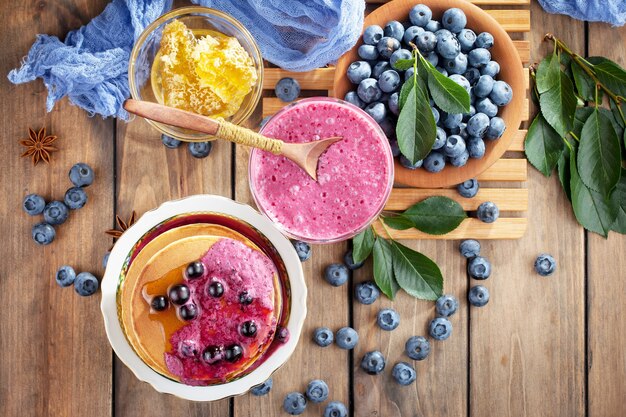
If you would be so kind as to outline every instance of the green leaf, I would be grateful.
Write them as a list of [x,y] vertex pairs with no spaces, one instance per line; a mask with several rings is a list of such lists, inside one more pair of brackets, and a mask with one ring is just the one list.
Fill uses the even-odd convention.
[[560,56],[560,62],[563,67],[563,70],[570,79],[573,79],[572,71],[572,67],[571,63],[572,61],[571,57],[567,54],[565,53],[561,53]]
[[396,70],[405,71],[412,67],[413,67],[415,60],[413,59],[400,59],[395,62],[394,66]]
[[[609,100],[611,110],[613,114],[615,119],[623,128],[626,127],[626,125],[622,119],[621,115],[618,109],[618,107],[613,100]],[[622,112],[626,117],[626,102],[620,102],[620,107],[622,111]]]
[[409,294],[420,299],[431,300],[436,300],[443,294],[443,277],[439,268],[432,260],[422,254],[411,249],[392,240],[391,244],[393,252],[393,265],[394,275],[400,287]]
[[390,217],[383,217],[383,221],[390,227],[397,230],[406,230],[415,226],[412,221],[401,214],[396,216]]
[[583,127],[586,121],[589,117],[594,111],[594,107],[578,107],[575,112],[575,115],[572,132],[579,138],[580,138]]
[[353,259],[355,263],[360,263],[364,261],[371,254],[374,244],[376,237],[373,230],[371,226],[368,226],[366,229],[354,237],[352,241],[353,245]]
[[570,179],[571,175],[569,163],[570,163],[570,154],[569,149],[566,145],[563,151],[560,156],[557,162],[557,170],[560,182],[563,189],[569,201],[571,202],[571,196]]
[[[579,94],[584,100],[589,101],[595,101],[595,95],[596,85],[594,81],[577,63],[571,66],[572,70],[572,74],[577,90]],[[601,100],[601,90],[598,96],[599,100]]]
[[589,117],[582,128],[577,160],[577,168],[581,179],[587,187],[600,193],[604,196],[608,196],[619,180],[621,167],[620,144],[610,119],[602,112],[594,111]]
[[609,110],[605,108],[600,107],[598,110],[605,116],[611,123],[618,138],[618,142],[620,141],[624,132],[624,128],[623,127],[619,122],[619,121],[615,119],[614,114]]
[[540,106],[542,114],[548,123],[563,137],[572,129],[574,115],[576,108],[577,100],[573,90],[573,84],[566,74],[559,70],[559,82],[554,85],[551,89],[540,94]]
[[461,86],[449,78],[442,74],[420,55],[420,59],[423,63],[423,66],[426,70],[428,75],[428,85],[431,96],[437,106],[442,110],[450,114],[468,113],[470,110],[470,97],[467,91]]
[[374,280],[381,291],[389,298],[393,300],[399,288],[399,286],[393,275],[393,251],[390,243],[385,239],[378,237],[375,241],[373,248],[373,260]]
[[591,57],[586,60],[593,64],[593,69],[599,81],[613,93],[619,96],[626,97],[626,71],[616,63],[604,57]]
[[420,88],[417,79],[417,75],[414,75],[414,86],[409,93],[399,115],[396,128],[396,134],[399,147],[403,155],[413,164],[419,160],[423,159],[429,153],[436,138],[436,124],[430,106],[426,91]]
[[612,225],[611,230],[622,234],[626,234],[626,169],[622,169],[621,177],[611,197],[612,201],[614,201],[617,207],[617,215],[616,219]]
[[532,165],[546,177],[550,176],[563,152],[564,145],[563,140],[555,130],[548,124],[539,112],[529,127],[524,143],[524,147],[527,158]]
[[406,101],[410,92],[413,88],[414,84],[413,80],[409,80],[405,82],[404,83],[400,91],[399,98],[399,107],[401,110],[406,102]]
[[599,193],[590,189],[584,184],[579,175],[576,165],[576,153],[570,154],[570,164],[571,180],[570,184],[573,210],[577,220],[586,229],[606,237],[617,216],[616,206],[608,203],[610,202]]
[[460,204],[450,198],[441,196],[433,196],[419,202],[412,206],[403,213],[403,216],[410,220],[416,229],[432,235],[440,235],[448,233],[457,228],[460,224],[467,216]]
[[556,87],[559,82],[560,65],[556,55],[556,50],[555,53],[543,59],[538,68],[536,74],[536,84],[538,92],[542,94]]

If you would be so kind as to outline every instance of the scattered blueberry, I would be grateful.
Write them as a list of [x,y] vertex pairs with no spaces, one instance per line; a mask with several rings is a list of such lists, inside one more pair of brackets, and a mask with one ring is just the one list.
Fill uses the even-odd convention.
[[435,173],[439,172],[445,168],[445,159],[442,153],[438,152],[431,152],[424,160],[423,166],[428,172]]
[[189,300],[190,296],[190,292],[188,286],[181,284],[179,284],[172,287],[168,292],[168,297],[172,303],[179,306],[185,304]]
[[212,141],[206,141],[204,142],[190,142],[186,145],[188,145],[188,149],[191,155],[195,158],[201,159],[206,157],[210,154],[212,147]]
[[489,261],[485,258],[480,256],[475,256],[468,261],[468,272],[471,277],[478,280],[484,280],[490,277],[491,271],[491,265]]
[[367,374],[373,375],[380,374],[384,369],[386,364],[385,359],[381,352],[377,351],[371,351],[366,353],[362,359],[360,366]]
[[358,96],[362,101],[366,103],[371,103],[380,100],[382,92],[378,84],[378,81],[372,78],[367,78],[360,83],[357,89]]
[[332,401],[325,408],[323,417],[348,417],[348,411],[345,405],[338,401]]
[[47,245],[51,243],[55,238],[56,234],[54,227],[47,223],[43,222],[37,224],[33,226],[31,234],[33,239],[37,244],[42,245]]
[[348,269],[345,265],[336,263],[335,264],[331,264],[326,267],[324,273],[325,280],[330,284],[337,287],[343,285],[347,281],[349,274]]
[[442,317],[437,317],[430,322],[429,331],[430,336],[439,341],[448,339],[452,332],[452,326],[451,322],[447,319]]
[[84,163],[78,163],[71,167],[69,172],[69,176],[70,180],[75,186],[80,187],[88,186],[92,184],[94,180],[94,172],[92,168],[88,165]]
[[74,282],[74,286],[75,290],[79,295],[84,296],[89,296],[95,293],[99,287],[99,283],[95,276],[88,272],[82,272],[77,275]]
[[478,285],[471,288],[468,293],[468,300],[472,306],[481,307],[488,303],[490,297],[489,292],[487,288],[481,285]]
[[351,270],[355,270],[360,268],[363,266],[364,262],[360,262],[358,263],[354,262],[353,255],[353,251],[349,250],[345,253],[344,258],[344,264]]
[[333,332],[329,328],[323,327],[319,327],[321,328],[316,328],[314,332],[313,339],[318,346],[322,347],[326,347],[333,343],[334,339]]
[[423,360],[429,355],[430,349],[430,343],[425,337],[421,336],[413,336],[409,338],[405,344],[405,352],[409,358],[416,360]]
[[103,257],[102,261],[102,265],[103,269],[106,269],[110,255],[110,254],[109,250],[108,253],[107,251]]
[[375,102],[370,104],[364,108],[364,111],[374,119],[378,123],[383,121],[387,115],[386,108],[384,104],[379,102]]
[[387,331],[391,331],[397,328],[400,322],[400,317],[396,311],[388,308],[389,309],[383,309],[378,312],[377,317],[377,323],[380,328]]
[[273,386],[273,382],[272,378],[270,378],[261,384],[254,386],[250,391],[251,394],[255,396],[263,396],[268,394],[272,388]]
[[304,395],[300,393],[296,392],[292,392],[287,394],[283,402],[283,407],[284,411],[291,415],[299,415],[303,413],[306,407],[306,399]]
[[197,306],[193,303],[189,303],[180,307],[179,312],[180,318],[184,321],[190,321],[196,318],[198,314],[198,310]]
[[406,362],[400,362],[395,364],[392,370],[392,376],[397,383],[403,386],[409,385],[416,380],[416,371],[411,365]]
[[462,255],[466,258],[472,258],[477,256],[480,254],[481,244],[476,240],[472,239],[468,239],[461,242],[459,246],[459,250]]
[[65,192],[64,198],[64,202],[67,207],[74,210],[82,208],[86,204],[87,200],[87,195],[85,191],[82,187],[72,187]]
[[62,202],[58,201],[53,201],[45,205],[43,215],[45,222],[51,225],[58,225],[64,223],[67,219],[69,214],[69,210],[67,206]]
[[175,149],[181,146],[182,143],[183,142],[170,136],[165,134],[161,135],[162,142],[164,146],[170,149]]
[[504,106],[508,104],[512,99],[513,92],[509,84],[503,81],[499,80],[494,83],[492,90],[489,96],[492,101],[498,106]]
[[503,119],[499,117],[493,117],[490,121],[489,127],[484,137],[491,140],[499,139],[503,134],[506,129],[506,125]]
[[56,272],[55,279],[58,285],[62,287],[67,287],[73,284],[75,280],[76,276],[74,269],[70,266],[65,265],[67,266],[63,266]]
[[477,214],[478,219],[486,223],[493,223],[498,219],[499,215],[499,210],[495,203],[491,202],[484,202],[478,207]]
[[335,341],[338,347],[345,349],[353,349],[357,345],[359,338],[358,334],[353,328],[349,327],[343,327],[337,331],[335,337]]
[[453,295],[447,294],[438,298],[435,305],[437,314],[441,317],[450,317],[458,310],[459,304],[458,300]]
[[285,102],[290,102],[296,100],[300,93],[301,89],[298,81],[290,77],[286,77],[279,80],[276,85],[274,90],[277,97],[281,100]]
[[158,295],[153,297],[150,303],[151,308],[156,311],[158,312],[163,311],[168,308],[169,303],[167,297],[163,295]]
[[362,304],[369,305],[375,302],[380,295],[380,291],[376,285],[373,281],[367,281],[358,284],[355,286],[354,295],[357,301]]
[[409,13],[409,19],[412,24],[420,27],[424,27],[431,21],[432,17],[432,13],[431,9],[427,6],[423,4],[418,4],[411,9]]
[[316,403],[320,403],[325,401],[328,399],[329,391],[328,385],[322,380],[317,379],[309,382],[307,386],[306,392],[306,396],[311,402]]
[[347,70],[347,76],[350,81],[354,84],[359,84],[363,80],[370,77],[372,71],[371,67],[369,63],[365,61],[358,61],[351,63]]
[[39,195],[35,194],[28,194],[24,199],[22,203],[22,207],[25,212],[30,215],[33,216],[41,214],[44,210],[46,204],[44,198]]
[[542,254],[537,257],[534,264],[534,268],[537,273],[542,276],[548,276],[553,274],[556,268],[556,261],[551,255],[547,254]]
[[389,21],[384,28],[384,37],[390,37],[394,38],[399,41],[403,40],[404,33],[405,31],[404,27],[400,22],[396,21]]
[[306,242],[295,240],[292,243],[301,262],[303,262],[311,258],[312,252],[311,246]]
[[493,46],[494,42],[494,38],[491,34],[487,32],[484,32],[479,34],[476,38],[475,45],[475,47],[480,48],[484,48],[489,49]]
[[375,45],[382,39],[383,35],[383,30],[380,26],[376,25],[371,25],[366,28],[363,33],[363,43],[370,45]]
[[475,179],[469,179],[460,184],[457,185],[457,190],[459,194],[463,197],[467,198],[471,198],[475,196],[478,192],[479,188],[479,182]]
[[485,153],[485,144],[482,138],[471,136],[467,141],[467,149],[470,157],[473,158],[479,159],[483,157]]

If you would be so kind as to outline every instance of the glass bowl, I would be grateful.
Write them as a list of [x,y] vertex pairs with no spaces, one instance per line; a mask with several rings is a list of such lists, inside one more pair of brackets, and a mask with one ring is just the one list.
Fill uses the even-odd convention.
[[367,228],[381,213],[392,191],[394,180],[394,162],[392,152],[385,134],[378,124],[366,113],[361,109],[341,99],[325,97],[312,97],[293,102],[272,116],[264,125],[259,133],[263,133],[273,122],[289,111],[302,105],[311,104],[338,103],[356,114],[363,119],[363,123],[368,123],[371,127],[383,146],[384,156],[389,173],[384,190],[380,197],[380,202],[372,212],[363,222],[353,229],[333,236],[317,237],[307,235],[284,225],[264,205],[260,196],[255,175],[259,161],[264,151],[254,148],[250,154],[248,170],[249,184],[252,196],[258,209],[273,222],[278,229],[290,238],[317,244],[323,244],[344,241],[353,237]]
[[[226,120],[236,124],[243,124],[256,108],[262,92],[263,76],[263,63],[261,53],[255,41],[249,31],[239,22],[230,16],[220,11],[209,8],[193,6],[176,9],[161,16],[146,28],[137,41],[131,53],[128,72],[129,76],[130,94],[133,99],[154,102],[158,102],[153,90],[151,73],[155,57],[159,51],[163,30],[166,25],[174,20],[179,20],[196,33],[201,35],[210,31],[216,31],[237,39],[253,60],[257,75],[257,82],[250,92],[244,99],[238,111]],[[210,135],[176,127],[145,119],[149,123],[162,133],[183,141],[205,141],[215,139]]]

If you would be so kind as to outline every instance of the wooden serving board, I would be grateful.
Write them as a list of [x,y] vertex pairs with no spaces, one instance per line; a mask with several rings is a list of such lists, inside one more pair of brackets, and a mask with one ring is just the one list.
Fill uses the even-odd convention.
[[[522,122],[504,156],[479,176],[480,190],[474,198],[468,199],[461,197],[454,188],[424,189],[395,186],[384,210],[391,211],[403,211],[413,204],[429,196],[440,195],[449,197],[457,201],[470,213],[474,212],[482,202],[493,201],[500,209],[500,218],[492,224],[484,223],[475,218],[468,218],[455,230],[448,234],[435,236],[426,234],[414,229],[402,231],[392,231],[392,237],[400,239],[517,239],[523,236],[527,227],[528,190],[526,185],[528,165],[523,153],[523,143],[526,133],[525,127],[529,119],[529,102],[526,98],[523,108]],[[277,81],[286,76],[298,80],[302,89],[302,96],[334,96],[333,86],[335,67],[318,68],[312,71],[296,73],[266,65],[263,83],[262,113],[263,117],[272,115],[288,104],[275,97],[273,90]],[[497,20],[510,35],[524,65],[530,62],[530,45],[527,37],[530,30],[530,0],[473,0],[471,2],[481,7]],[[387,0],[367,0],[369,12]],[[524,77],[527,97],[529,85],[529,70],[524,68]],[[374,228],[379,229],[381,224],[375,223]]]

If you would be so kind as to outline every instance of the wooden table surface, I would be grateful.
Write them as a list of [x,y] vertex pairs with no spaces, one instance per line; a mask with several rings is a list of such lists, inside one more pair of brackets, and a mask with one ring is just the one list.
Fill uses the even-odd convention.
[[[465,298],[469,282],[455,241],[417,241],[408,243],[438,261],[445,275],[445,290],[461,299],[461,310],[453,317],[454,333],[447,342],[434,342],[429,360],[416,363],[417,383],[403,389],[392,381],[389,371],[378,377],[365,375],[357,366],[364,352],[379,348],[387,358],[389,368],[402,357],[404,341],[412,334],[426,334],[426,324],[434,314],[434,304],[400,295],[396,302],[381,300],[370,307],[351,302],[350,285],[334,288],[324,283],[321,274],[326,264],[340,260],[348,244],[315,246],[313,258],[303,265],[309,289],[309,312],[298,351],[275,376],[273,393],[260,399],[246,395],[209,404],[188,402],[155,392],[149,385],[139,382],[112,352],[106,338],[99,307],[100,295],[82,299],[71,289],[59,288],[52,277],[59,266],[67,263],[102,276],[101,260],[112,241],[102,233],[113,226],[115,213],[126,219],[134,209],[140,214],[168,200],[198,193],[214,193],[250,203],[246,172],[247,153],[226,143],[216,143],[209,159],[192,159],[184,147],[174,151],[162,147],[158,134],[140,119],[128,124],[89,116],[63,99],[50,114],[45,111],[46,90],[41,81],[13,87],[4,76],[21,61],[38,32],[63,36],[103,10],[107,0],[4,1],[0,8],[0,86],[3,151],[0,156],[2,190],[0,233],[4,240],[0,270],[0,414],[4,416],[284,416],[281,406],[285,392],[303,390],[310,379],[321,378],[329,382],[331,399],[349,403],[354,416],[563,416],[624,416],[626,407],[626,237],[612,233],[608,241],[579,227],[555,177],[547,179],[530,169],[529,229],[520,241],[483,241],[484,254],[492,261],[495,273],[486,283],[493,297],[485,309],[469,308]],[[26,193],[40,193],[48,199],[60,199],[70,184],[66,172],[78,161],[87,162],[96,169],[96,182],[88,188],[89,202],[58,229],[57,240],[47,247],[37,247],[29,236],[34,219],[21,212],[20,203]],[[545,13],[532,1],[531,55],[536,62],[547,51],[542,35],[549,30],[566,41],[573,49],[591,55],[602,54],[626,65],[626,28],[616,29],[604,24],[588,24]],[[22,150],[17,141],[27,135],[27,128],[44,126],[60,139],[51,164],[34,166],[18,156]],[[311,329],[323,325],[336,329],[350,324],[360,332],[360,342],[354,352],[314,346],[310,340]],[[391,333],[378,330],[373,317],[382,306],[394,306],[402,316],[401,326]],[[545,279],[532,272],[533,259],[540,252],[552,253],[558,261],[557,273]],[[371,278],[371,264],[354,274],[353,282]],[[323,407],[310,404],[305,416],[321,415]]]

